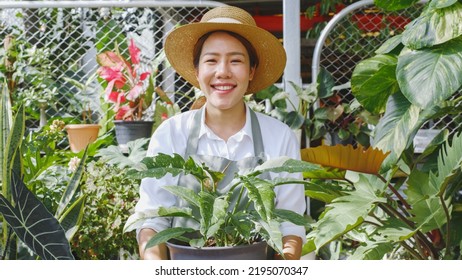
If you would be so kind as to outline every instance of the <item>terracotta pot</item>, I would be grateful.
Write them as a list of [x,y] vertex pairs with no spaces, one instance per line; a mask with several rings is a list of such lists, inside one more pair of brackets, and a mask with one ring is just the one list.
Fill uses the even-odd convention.
[[65,126],[68,136],[70,148],[72,152],[77,153],[86,148],[88,144],[93,143],[97,139],[100,127],[100,125],[94,124],[70,124]]
[[171,259],[174,260],[264,260],[268,259],[268,247],[266,242],[260,242],[248,245],[244,245],[228,247],[211,247],[195,248],[185,245],[180,245],[168,242],[166,244],[169,250]]

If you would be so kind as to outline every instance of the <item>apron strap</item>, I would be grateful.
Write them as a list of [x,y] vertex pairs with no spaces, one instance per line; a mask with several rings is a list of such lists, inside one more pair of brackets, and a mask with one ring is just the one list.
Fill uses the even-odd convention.
[[[185,159],[192,155],[197,154],[197,150],[198,146],[199,136],[201,125],[202,114],[204,107],[200,108],[202,109],[197,110],[193,117],[193,121],[191,129],[188,136],[187,147],[186,146]],[[264,147],[262,138],[261,131],[256,113],[250,109],[250,115],[252,131],[253,140],[254,148],[254,153],[256,157],[264,157]]]

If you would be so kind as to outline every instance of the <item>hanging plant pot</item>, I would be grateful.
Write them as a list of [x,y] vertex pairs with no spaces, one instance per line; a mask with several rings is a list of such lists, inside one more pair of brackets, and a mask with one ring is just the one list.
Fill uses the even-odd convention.
[[100,125],[94,124],[70,124],[65,126],[68,136],[70,148],[72,152],[77,153],[86,148],[87,145],[94,142],[97,139],[100,127]]
[[154,123],[153,121],[131,121],[115,120],[114,122],[115,126],[115,130],[116,138],[118,144],[122,149],[126,148],[126,144],[131,141],[141,138],[147,138],[151,137]]
[[174,260],[264,260],[268,259],[268,247],[266,242],[258,242],[253,244],[225,247],[210,247],[196,248],[186,245],[181,245],[168,242],[166,244],[169,249],[171,259]]

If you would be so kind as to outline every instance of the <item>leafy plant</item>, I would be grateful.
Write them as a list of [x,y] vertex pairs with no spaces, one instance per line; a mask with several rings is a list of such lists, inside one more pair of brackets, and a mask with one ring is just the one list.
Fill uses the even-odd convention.
[[[462,175],[462,135],[458,134],[450,141],[444,138],[436,141],[424,152],[424,156],[414,158],[414,165],[397,167],[385,173],[380,172],[380,166],[387,155],[377,150],[366,150],[344,146],[311,148],[302,151],[302,159],[326,166],[326,175],[322,178],[330,180],[322,180],[317,176],[311,187],[307,189],[306,194],[315,199],[319,199],[327,203],[326,208],[307,237],[309,241],[305,249],[318,251],[331,242],[342,238],[353,242],[351,259],[379,259],[383,258],[428,259],[461,259],[460,245],[462,240],[462,232],[457,224],[462,216],[460,209],[460,191],[462,187],[460,179]],[[342,173],[328,171],[332,168],[347,170]],[[305,178],[313,178],[308,173]]]
[[[456,116],[460,114],[460,96],[458,92],[462,84],[462,25],[458,19],[462,11],[462,4],[457,1],[439,1],[435,0],[429,2],[420,16],[407,25],[403,33],[393,37],[387,41],[376,51],[377,55],[359,63],[353,73],[351,82],[353,93],[362,106],[371,112],[380,113],[386,112],[377,126],[373,142],[376,147],[392,152],[389,165],[393,164],[412,144],[412,139],[419,129],[429,120],[450,114]],[[416,1],[394,1],[398,8],[407,3]],[[388,8],[392,7],[383,1],[377,1],[377,5],[383,5]]]
[[137,259],[137,253],[138,249],[136,240],[135,233],[123,234],[123,222],[127,220],[137,201],[139,181],[131,179],[126,176],[126,172],[127,168],[120,168],[112,164],[108,164],[106,158],[100,158],[99,160],[90,162],[87,166],[86,173],[86,178],[81,186],[81,191],[86,197],[85,213],[83,213],[82,222],[79,228],[71,242],[74,253],[77,259],[95,260],[124,259]]
[[[462,136],[459,129],[450,134],[448,130],[442,130],[420,155],[415,153],[412,140],[417,131],[429,120],[451,114],[460,114],[460,88],[462,84],[462,52],[461,45],[462,25],[458,19],[462,10],[462,4],[458,0],[446,1],[433,0],[428,3],[420,16],[407,25],[403,33],[388,40],[377,51],[377,55],[358,64],[353,74],[351,84],[356,98],[369,112],[384,113],[374,131],[373,147],[389,153],[379,168],[365,175],[362,167],[351,173],[352,162],[371,162],[363,158],[367,152],[354,155],[346,151],[341,152],[328,150],[321,153],[331,156],[341,153],[340,164],[322,163],[327,166],[350,170],[335,180],[314,180],[317,192],[307,190],[307,195],[320,199],[328,204],[308,236],[307,250],[320,250],[332,241],[350,240],[352,254],[350,259],[379,259],[383,258],[410,259],[460,259],[462,235],[459,225],[461,218],[460,198],[462,171]],[[392,1],[377,0],[376,4],[388,9],[398,9],[414,4],[414,0]],[[317,157],[308,160],[318,163]]]
[[[135,44],[133,39],[131,39],[128,48],[130,56],[130,62],[123,57],[117,48],[113,51],[105,51],[97,56],[97,61],[100,66],[97,71],[99,76],[108,82],[105,91],[105,100],[115,104],[113,108],[116,113],[115,120],[142,120],[143,113],[150,105],[152,101],[153,85],[153,79],[148,77],[152,74],[149,71],[141,72],[140,57],[141,50]],[[150,89],[146,90],[146,81],[148,81]]]
[[[128,174],[133,178],[155,177],[160,178],[168,174],[175,176],[181,173],[192,175],[200,182],[201,188],[197,193],[185,186],[164,186],[164,188],[179,198],[185,200],[190,203],[191,207],[161,207],[149,213],[136,213],[129,218],[125,225],[125,231],[130,231],[138,227],[144,220],[154,217],[184,217],[193,222],[197,228],[181,227],[169,228],[156,234],[147,244],[147,248],[172,239],[177,239],[188,243],[194,247],[221,246],[235,246],[241,244],[250,244],[256,240],[263,239],[282,256],[282,235],[279,228],[281,222],[286,221],[305,226],[307,224],[305,218],[294,212],[281,209],[275,209],[275,196],[274,187],[292,183],[301,183],[305,182],[293,179],[280,179],[269,180],[258,178],[259,175],[268,172],[297,172],[322,169],[316,165],[305,162],[289,159],[285,157],[268,161],[245,174],[236,174],[235,180],[228,193],[221,195],[217,190],[218,182],[224,177],[223,173],[211,170],[203,164],[196,163],[192,158],[185,160],[177,154],[172,155],[160,154],[154,157],[147,157],[142,160],[144,167],[131,170]],[[244,194],[245,189],[248,194],[249,202],[246,207],[238,206]],[[231,205],[230,201],[232,194],[239,194],[237,202]],[[184,233],[197,233],[197,238],[185,237]]]
[[55,215],[50,212],[33,191],[28,188],[22,180],[22,164],[24,160],[20,148],[23,141],[24,129],[24,109],[20,107],[12,126],[5,126],[5,120],[7,108],[2,100],[1,114],[2,138],[4,140],[4,133],[8,135],[4,151],[2,153],[2,193],[0,197],[0,211],[5,222],[2,227],[3,237],[3,252],[2,258],[16,259],[17,237],[26,244],[35,254],[44,259],[73,259],[70,249],[69,243],[66,238],[71,238],[78,226],[83,207],[83,198],[76,195],[77,187],[83,172],[83,167],[86,156],[86,152],[72,177],[59,202]]

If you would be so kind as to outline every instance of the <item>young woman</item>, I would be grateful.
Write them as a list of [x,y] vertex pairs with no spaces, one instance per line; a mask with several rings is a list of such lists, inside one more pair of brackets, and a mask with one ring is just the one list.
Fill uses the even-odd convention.
[[[244,103],[244,96],[265,88],[277,81],[285,67],[286,55],[280,42],[270,33],[257,27],[251,15],[239,8],[227,6],[213,9],[206,13],[200,22],[183,26],[170,33],[165,44],[166,55],[173,68],[188,81],[203,92],[207,100],[203,108],[183,113],[165,121],[160,125],[152,136],[147,155],[155,155],[159,153],[171,154],[175,153],[204,162],[214,170],[225,171],[226,176],[219,188],[221,192],[226,192],[228,184],[239,170],[256,166],[266,160],[282,156],[288,156],[296,159],[300,158],[299,142],[290,128],[276,119],[253,111]],[[175,177],[165,177],[161,179],[149,178],[143,179],[140,188],[140,199],[135,210],[139,212],[154,209],[160,206],[186,206],[185,201],[177,201],[174,195],[160,188],[165,185],[183,185],[188,179],[182,175]],[[171,227],[188,225],[186,220],[178,219],[156,218],[144,223],[137,232],[141,259],[167,259],[167,248],[163,245],[145,249],[146,244],[158,231]],[[280,228],[283,235],[284,252],[286,259],[299,259],[305,236],[305,228],[289,223],[283,223]],[[300,185],[290,185],[276,190],[276,207],[292,210],[301,214],[305,211],[304,187]],[[291,175],[298,178],[302,175]]]

